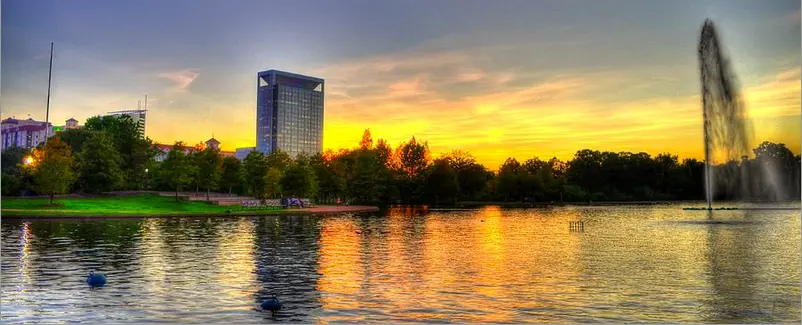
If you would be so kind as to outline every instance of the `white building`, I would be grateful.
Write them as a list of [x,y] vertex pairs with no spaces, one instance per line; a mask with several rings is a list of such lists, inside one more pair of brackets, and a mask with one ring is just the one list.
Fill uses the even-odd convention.
[[45,141],[45,136],[51,137],[55,134],[52,124],[33,120],[31,117],[26,120],[20,120],[13,118],[9,118],[1,122],[2,136],[2,151],[14,146],[28,149],[32,149]]
[[140,135],[143,137],[145,136],[146,116],[147,109],[140,109],[136,110],[131,110],[111,112],[107,113],[106,116],[118,116],[125,115],[130,116],[134,123],[136,123],[138,127]]

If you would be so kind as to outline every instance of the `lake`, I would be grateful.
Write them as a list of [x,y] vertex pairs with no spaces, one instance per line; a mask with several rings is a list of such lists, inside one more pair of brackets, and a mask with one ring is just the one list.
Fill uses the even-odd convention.
[[[2,303],[0,311],[2,323],[37,322],[193,322],[257,323],[270,322],[355,322],[570,323],[651,322],[674,323],[800,323],[800,211],[776,210],[745,211],[682,211],[683,204],[649,206],[567,207],[544,209],[502,209],[495,207],[464,211],[428,211],[398,208],[379,215],[303,216],[215,218],[68,220],[2,220]],[[273,293],[279,297],[285,308],[274,315],[259,309],[259,302]],[[90,269],[107,275],[109,283],[104,288],[90,289],[84,281]],[[570,227],[579,220],[582,227]]]

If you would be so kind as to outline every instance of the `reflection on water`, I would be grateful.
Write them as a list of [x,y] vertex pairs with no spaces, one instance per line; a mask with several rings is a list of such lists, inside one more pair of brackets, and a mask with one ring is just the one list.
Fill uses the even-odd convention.
[[[428,212],[411,209],[394,209],[381,216],[358,216],[226,218],[134,219],[80,221],[56,220],[2,220],[2,322],[143,322],[148,321],[249,323],[272,322],[454,322],[481,323],[528,322],[537,323],[604,322],[800,322],[800,214],[793,211],[681,211],[678,206],[646,207],[585,207],[538,210],[502,210],[493,206],[475,211]],[[273,294],[277,294],[286,308],[273,316],[258,309],[259,302]],[[90,269],[107,274],[108,286],[90,291],[83,280]],[[570,221],[584,221],[584,232],[570,232]]]

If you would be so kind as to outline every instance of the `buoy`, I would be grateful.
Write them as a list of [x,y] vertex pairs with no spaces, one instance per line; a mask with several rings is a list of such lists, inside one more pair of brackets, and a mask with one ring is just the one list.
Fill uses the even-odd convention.
[[282,306],[280,302],[274,294],[271,298],[269,298],[261,303],[261,308],[265,310],[267,310],[273,312],[280,310]]
[[104,286],[106,282],[106,278],[105,275],[101,274],[95,274],[94,271],[90,271],[89,275],[87,278],[87,282],[90,286],[95,287],[100,287]]

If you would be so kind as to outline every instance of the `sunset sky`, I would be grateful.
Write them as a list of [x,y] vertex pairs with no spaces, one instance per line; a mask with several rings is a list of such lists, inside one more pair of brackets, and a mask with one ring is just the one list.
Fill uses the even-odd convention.
[[81,120],[110,111],[134,108],[148,94],[147,136],[160,143],[205,141],[214,134],[225,150],[255,145],[256,73],[261,70],[278,69],[326,79],[324,148],[355,147],[364,129],[370,128],[375,138],[386,138],[393,147],[413,136],[428,141],[434,154],[457,149],[467,150],[490,168],[496,168],[506,157],[570,159],[578,149],[660,152],[668,151],[686,157],[702,158],[702,123],[697,45],[703,20],[712,17],[742,86],[757,140],[784,142],[797,154],[800,150],[800,1],[788,1],[622,1],[561,0],[483,1],[466,0],[408,1],[265,1],[181,0],[72,1],[4,0],[2,4],[1,83],[2,117],[45,119],[50,41],[55,43],[51,120],[58,126],[71,117]]

